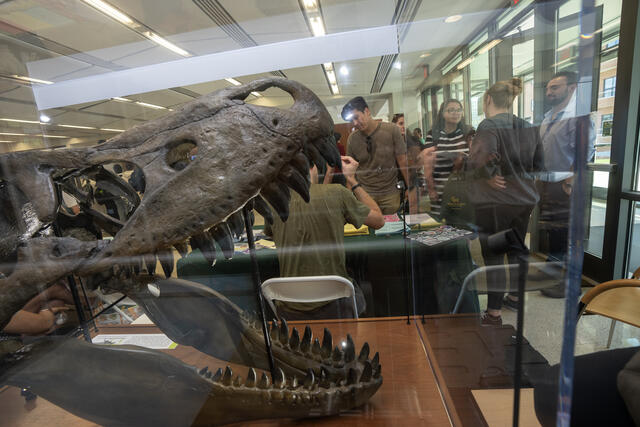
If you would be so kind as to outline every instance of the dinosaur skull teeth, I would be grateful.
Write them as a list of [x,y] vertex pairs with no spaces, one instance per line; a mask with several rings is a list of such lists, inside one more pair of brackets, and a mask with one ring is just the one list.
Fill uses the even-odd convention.
[[[269,332],[273,345],[336,368],[343,368],[357,362],[361,364],[370,363],[375,370],[379,365],[379,356],[377,352],[373,359],[369,361],[370,347],[366,341],[357,356],[354,341],[350,334],[347,334],[346,339],[334,347],[333,339],[330,331],[325,327],[321,345],[318,338],[314,338],[311,329],[307,324],[301,339],[298,330],[294,327],[289,335],[289,326],[284,318],[280,323],[274,319],[270,324]],[[257,315],[243,312],[241,316],[255,329],[261,331],[262,326],[257,320]]]
[[199,375],[212,383],[228,387],[250,389],[275,390],[311,390],[338,388],[346,388],[353,385],[362,385],[379,381],[381,374],[381,367],[374,368],[371,362],[367,361],[363,365],[362,373],[355,369],[350,368],[346,378],[334,381],[330,380],[329,372],[323,368],[317,376],[309,368],[307,375],[301,379],[294,375],[287,378],[282,369],[276,368],[276,376],[272,381],[267,374],[263,372],[258,380],[255,368],[249,368],[246,381],[239,375],[234,377],[232,369],[227,365],[223,371],[220,367],[214,375],[206,366],[198,371]]

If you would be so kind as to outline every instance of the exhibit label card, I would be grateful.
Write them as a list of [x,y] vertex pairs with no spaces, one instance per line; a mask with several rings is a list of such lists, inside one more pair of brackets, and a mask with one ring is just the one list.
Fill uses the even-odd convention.
[[173,349],[177,347],[177,343],[172,342],[165,334],[101,334],[94,337],[91,341],[95,344],[110,345],[134,345],[154,349]]

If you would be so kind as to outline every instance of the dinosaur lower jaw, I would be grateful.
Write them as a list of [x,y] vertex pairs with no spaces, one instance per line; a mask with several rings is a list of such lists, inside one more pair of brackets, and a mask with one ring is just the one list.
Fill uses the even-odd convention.
[[210,371],[201,370],[200,375],[212,384],[210,396],[195,419],[193,425],[225,424],[259,419],[278,418],[295,418],[334,415],[341,411],[363,405],[378,389],[382,383],[382,376],[375,377],[371,370],[365,370],[359,378],[352,376],[350,380],[346,380],[336,383],[326,380],[317,380],[311,370],[302,381],[296,376],[286,378],[282,370],[278,369],[274,383],[270,383],[268,376],[263,372],[259,381],[252,367],[245,382],[240,376],[234,377],[228,366],[223,374],[221,370],[212,375]]
[[259,375],[253,368],[249,369],[246,379],[233,375],[231,368],[220,369],[214,374],[206,368],[199,370],[161,352],[134,346],[98,346],[76,339],[42,339],[0,360],[3,371],[2,382],[20,387],[31,387],[33,392],[79,416],[101,424],[114,425],[216,425],[267,418],[294,418],[337,414],[342,410],[362,405],[378,390],[382,383],[379,369],[374,371],[368,363],[359,375],[352,369],[345,380],[333,381],[323,375],[318,379],[310,369],[305,377],[287,376],[278,368],[272,381],[264,372]]
[[[184,345],[192,346],[203,352],[219,359],[265,370],[269,369],[261,323],[256,316],[243,311],[221,294],[201,284],[180,279],[166,279],[156,281],[145,289],[130,295],[145,311],[151,320],[174,341]],[[368,367],[374,376],[379,376],[381,369],[377,352],[371,359],[368,342],[364,344],[356,356],[355,344],[349,335],[335,346],[330,331],[325,329],[321,344],[319,339],[314,337],[310,327],[306,326],[301,337],[296,327],[290,329],[285,319],[281,323],[273,322],[269,331],[276,367],[282,369],[287,376],[296,376],[301,380],[311,369],[317,378],[337,382],[347,379],[350,374],[359,377]],[[213,334],[208,330],[214,324],[218,333]]]

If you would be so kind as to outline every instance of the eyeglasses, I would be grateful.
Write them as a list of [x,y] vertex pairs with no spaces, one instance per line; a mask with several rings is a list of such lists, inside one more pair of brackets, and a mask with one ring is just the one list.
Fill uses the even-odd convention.
[[464,111],[461,109],[446,109],[445,111],[448,113],[452,114],[457,113],[461,113]]
[[372,140],[371,136],[366,136],[367,152],[370,155],[372,151]]

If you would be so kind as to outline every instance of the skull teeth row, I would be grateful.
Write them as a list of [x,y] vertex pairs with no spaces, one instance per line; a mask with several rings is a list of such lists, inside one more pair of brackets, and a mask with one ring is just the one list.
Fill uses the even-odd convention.
[[206,366],[199,371],[199,375],[215,383],[219,383],[228,387],[235,387],[256,388],[265,390],[274,389],[288,389],[293,390],[298,389],[315,390],[319,388],[330,389],[328,388],[346,387],[357,384],[363,384],[379,380],[381,373],[381,365],[377,364],[374,368],[374,362],[366,360],[363,364],[363,369],[361,375],[353,368],[350,369],[345,379],[335,382],[331,382],[329,373],[324,367],[320,369],[319,375],[316,375],[312,369],[308,370],[306,375],[303,379],[299,380],[297,376],[293,376],[287,379],[282,369],[277,368],[272,384],[267,374],[263,372],[259,379],[254,368],[249,369],[246,380],[243,381],[241,376],[234,376],[231,368],[227,366],[224,371],[220,368],[213,374]]
[[[339,368],[356,360],[355,344],[350,334],[347,334],[346,340],[339,346],[334,346],[331,332],[325,327],[322,342],[317,338],[314,338],[310,327],[306,325],[302,338],[295,326],[289,333],[289,326],[284,318],[279,324],[275,319],[271,323],[269,332],[272,343],[280,346],[296,353],[300,353],[320,361],[325,364],[334,366]],[[369,343],[365,342],[357,356],[357,362],[362,363],[369,360],[370,348]],[[247,313],[243,313],[241,317],[248,322],[256,329],[261,330],[261,324],[256,320],[258,316]],[[379,365],[379,355],[377,352],[371,360],[374,368]]]

